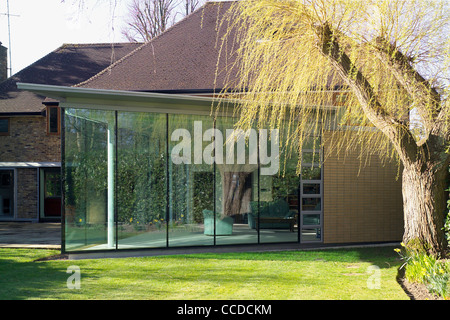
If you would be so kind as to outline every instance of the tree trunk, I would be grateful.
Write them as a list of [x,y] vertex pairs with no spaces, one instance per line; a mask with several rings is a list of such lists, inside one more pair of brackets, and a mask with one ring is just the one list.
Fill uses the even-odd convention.
[[241,212],[242,203],[245,193],[246,180],[250,173],[248,172],[223,172],[223,197],[224,195],[223,204],[223,214],[226,216],[231,216],[242,213]]
[[446,248],[446,241],[444,235],[443,227],[447,209],[448,167],[442,164],[437,168],[425,163],[415,163],[404,167],[402,179],[402,185],[405,227],[403,241],[406,245],[411,240],[419,241],[423,244],[427,246],[430,253],[434,254],[443,253]]

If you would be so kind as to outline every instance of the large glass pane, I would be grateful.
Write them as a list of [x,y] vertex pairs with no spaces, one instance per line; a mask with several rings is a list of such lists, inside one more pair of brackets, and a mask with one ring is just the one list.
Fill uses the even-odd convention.
[[114,145],[115,129],[114,111],[65,109],[65,148],[64,161],[65,173],[65,247],[66,251],[85,249],[115,249],[114,226]]
[[258,193],[258,188],[257,139],[257,134],[256,130],[249,131],[247,135],[239,131],[234,128],[235,119],[228,117],[221,117],[216,120],[216,127],[222,136],[219,140],[223,143],[217,145],[220,150],[224,155],[222,160],[216,162],[216,225],[215,229],[216,239],[216,244],[233,244],[256,243],[258,240],[255,219],[257,219]]
[[167,241],[166,201],[167,197],[166,178],[166,115],[152,113],[118,112],[117,147],[117,180],[116,184],[118,231],[118,249],[148,247],[166,247]]
[[298,157],[294,152],[288,157],[285,156],[286,152],[280,152],[280,160],[282,164],[279,170],[275,175],[260,176],[260,195],[261,199],[260,204],[260,216],[258,225],[260,232],[260,241],[265,243],[282,242],[298,242],[298,233],[297,229],[298,221],[298,202],[300,182],[299,176],[296,172],[298,161]]
[[214,145],[212,137],[213,122],[210,116],[176,115],[168,115],[169,159],[168,166],[169,188],[169,247],[207,245],[214,245],[214,166],[211,157]]

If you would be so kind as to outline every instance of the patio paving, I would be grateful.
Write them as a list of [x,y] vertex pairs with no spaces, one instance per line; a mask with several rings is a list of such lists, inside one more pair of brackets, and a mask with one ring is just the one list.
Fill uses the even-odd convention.
[[61,245],[61,223],[43,223],[21,222],[0,222],[0,248],[32,248],[55,249],[60,249]]

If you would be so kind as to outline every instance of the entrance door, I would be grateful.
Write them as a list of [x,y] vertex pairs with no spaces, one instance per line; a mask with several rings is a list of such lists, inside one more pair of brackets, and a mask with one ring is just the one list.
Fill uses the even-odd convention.
[[0,219],[12,219],[14,216],[14,170],[0,170]]
[[45,168],[40,171],[41,181],[41,186],[40,190],[41,196],[41,218],[61,218],[61,185],[60,168]]

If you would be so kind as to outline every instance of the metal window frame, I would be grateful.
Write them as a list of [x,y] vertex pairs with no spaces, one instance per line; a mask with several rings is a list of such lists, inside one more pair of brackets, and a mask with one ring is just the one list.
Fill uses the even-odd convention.
[[[324,208],[324,202],[323,163],[323,146],[319,150],[307,149],[302,150],[302,153],[319,153],[319,163],[302,163],[301,168],[320,168],[320,180],[311,180],[307,179],[303,180],[301,173],[300,176],[299,206],[300,208],[299,213],[299,243],[323,243],[323,230]],[[320,198],[320,211],[314,210],[302,210],[302,200],[305,198]],[[302,240],[302,231],[305,229],[320,229],[320,239],[316,240]],[[320,188],[320,194],[303,194],[303,184],[319,184]],[[310,225],[305,225],[303,222],[304,215],[314,215],[319,215],[320,220],[320,224]],[[316,137],[321,139],[323,137]]]

